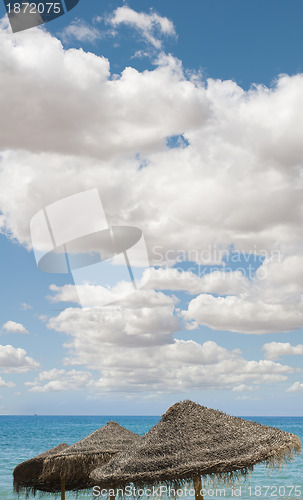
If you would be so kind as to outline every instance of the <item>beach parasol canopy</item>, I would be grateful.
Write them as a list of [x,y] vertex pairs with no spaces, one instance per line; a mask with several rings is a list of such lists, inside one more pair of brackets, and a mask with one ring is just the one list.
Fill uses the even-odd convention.
[[64,498],[65,490],[78,490],[88,488],[89,474],[93,469],[106,463],[118,452],[131,445],[134,441],[139,440],[140,436],[124,428],[115,422],[108,422],[105,426],[95,431],[88,436],[64,450],[60,450],[55,454],[46,454],[42,459],[42,465],[37,475],[31,473],[31,481],[25,481],[22,477],[26,475],[28,468],[28,461],[17,466],[14,472],[14,485],[17,492],[21,488],[34,493],[38,490],[42,491],[55,493],[61,491],[61,498]]
[[131,447],[123,451],[102,468],[97,468],[91,475],[91,485],[109,489],[121,489],[130,484],[140,488],[149,487],[163,483],[172,487],[177,487],[184,482],[193,481],[196,493],[196,499],[201,498],[201,477],[210,476],[218,483],[231,481],[250,472],[255,464],[262,462],[279,465],[291,459],[293,455],[301,453],[301,440],[295,435],[240,418],[233,417],[219,411],[207,408],[188,400],[176,404],[169,408],[159,423]]
[[46,458],[55,455],[65,450],[69,447],[65,442],[33,458],[23,462],[16,467],[13,472],[14,478],[14,490],[18,493],[23,489],[31,489],[33,482],[35,482],[37,477],[41,476],[44,460]]

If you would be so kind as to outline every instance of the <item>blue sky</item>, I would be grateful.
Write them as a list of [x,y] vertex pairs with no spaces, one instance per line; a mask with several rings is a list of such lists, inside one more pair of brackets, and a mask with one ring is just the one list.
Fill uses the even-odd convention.
[[[40,28],[13,35],[3,19],[1,29],[2,48],[0,52],[2,126],[1,130],[0,199],[1,298],[0,327],[0,414],[159,414],[175,401],[186,398],[239,415],[302,415],[302,339],[303,315],[302,292],[302,149],[300,105],[303,101],[301,1],[254,3],[227,1],[140,1],[118,2],[83,0],[67,15]],[[143,289],[114,305],[85,311],[74,300],[73,276],[43,273],[38,269],[31,246],[30,221],[35,214],[56,201],[97,187],[109,225],[131,225],[143,230],[151,266],[151,277]],[[211,263],[202,259],[209,252]]]
[[[165,40],[165,49],[179,58],[187,69],[196,71],[201,69],[205,77],[228,79],[233,79],[244,88],[248,88],[255,83],[270,85],[280,73],[294,74],[302,71],[302,60],[300,56],[300,49],[302,42],[301,18],[303,11],[302,3],[298,0],[288,2],[270,0],[265,3],[227,1],[221,0],[199,2],[194,0],[185,5],[183,0],[161,2],[157,1],[107,2],[101,3],[97,0],[91,0],[83,5],[83,1],[72,11],[64,17],[47,26],[55,34],[77,17],[90,23],[93,18],[110,14],[120,5],[127,4],[134,10],[147,12],[151,9],[172,20],[176,29],[177,38]],[[141,61],[129,58],[145,44],[139,43],[137,34],[123,25],[119,31],[118,47],[114,47],[115,40],[109,37],[95,43],[93,51],[109,58],[114,71],[118,72],[124,69],[125,65],[129,64],[142,70],[146,68],[147,60]],[[87,49],[92,50],[91,44]],[[77,45],[73,40],[73,47]]]

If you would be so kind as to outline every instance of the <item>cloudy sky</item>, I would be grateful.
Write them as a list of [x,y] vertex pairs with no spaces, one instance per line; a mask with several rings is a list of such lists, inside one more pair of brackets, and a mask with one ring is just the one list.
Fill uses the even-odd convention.
[[[0,276],[1,296],[0,319],[0,414],[160,414],[172,403],[185,398],[238,415],[303,415],[303,294],[303,220],[302,199],[303,61],[302,2],[295,0],[259,4],[221,0],[193,0],[185,6],[184,0],[83,1],[67,15],[44,26],[13,35],[2,7],[0,31],[0,99],[1,113],[0,144]],[[141,229],[146,245],[150,267],[144,271],[143,287],[129,293],[128,283],[118,280],[115,290],[125,296],[116,302],[97,307],[81,308],[80,295],[98,306],[93,284],[87,275],[78,294],[73,275],[42,272],[36,265],[30,228],[32,218],[60,200],[97,188],[108,226],[130,226]],[[87,205],[77,205],[79,218],[91,224]],[[60,214],[65,236],[70,232],[71,217]]]

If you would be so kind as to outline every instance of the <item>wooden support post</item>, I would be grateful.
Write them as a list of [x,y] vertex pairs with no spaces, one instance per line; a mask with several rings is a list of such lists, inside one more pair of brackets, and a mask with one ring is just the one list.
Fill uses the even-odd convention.
[[65,477],[64,474],[61,478],[61,500],[65,500]]
[[110,500],[115,500],[116,497],[115,492],[115,488],[114,486],[110,486],[108,489],[109,494],[110,498]]
[[199,476],[195,476],[193,479],[194,488],[195,492],[195,500],[205,500],[203,499],[202,490],[202,486],[201,477]]

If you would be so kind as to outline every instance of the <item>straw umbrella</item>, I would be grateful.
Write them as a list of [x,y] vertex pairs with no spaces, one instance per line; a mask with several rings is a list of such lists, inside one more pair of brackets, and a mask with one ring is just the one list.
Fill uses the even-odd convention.
[[209,476],[218,483],[222,481],[227,483],[250,472],[255,464],[262,462],[279,465],[291,459],[294,454],[300,454],[301,444],[298,436],[253,422],[227,415],[219,411],[204,407],[189,401],[174,404],[163,416],[160,422],[156,425],[139,441],[113,458],[109,464],[97,469],[91,473],[91,486],[99,485],[109,490],[122,489],[130,483],[139,488],[155,486],[164,483],[174,488],[185,482],[193,481],[197,500],[203,498],[202,493],[201,477]]
[[75,490],[86,489],[89,485],[89,474],[93,469],[106,463],[112,458],[114,454],[129,446],[135,441],[139,439],[138,435],[122,427],[117,422],[108,422],[105,426],[95,431],[87,437],[64,450],[60,450],[57,454],[46,454],[42,459],[42,465],[37,474],[31,472],[31,481],[26,481],[24,477],[27,473],[29,466],[28,462],[25,462],[16,467],[14,471],[14,486],[16,491],[23,490],[36,492],[36,490],[47,492],[57,493],[61,491],[61,499],[65,500],[65,490]]
[[43,465],[45,458],[55,455],[62,452],[68,448],[68,446],[65,442],[41,454],[18,465],[14,470],[14,487],[15,491],[19,494],[20,490],[25,489],[29,490],[34,489],[32,486],[33,484],[40,475],[42,471]]

